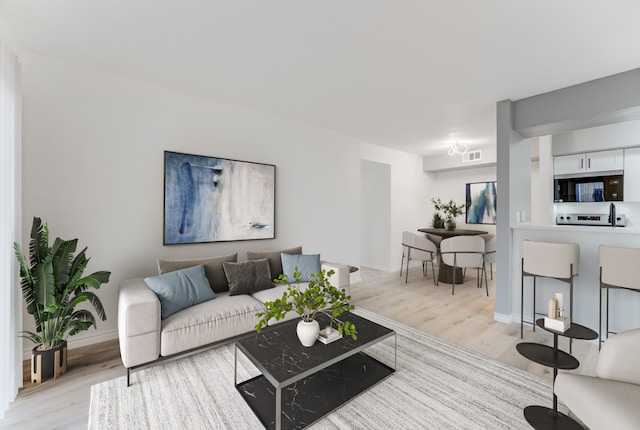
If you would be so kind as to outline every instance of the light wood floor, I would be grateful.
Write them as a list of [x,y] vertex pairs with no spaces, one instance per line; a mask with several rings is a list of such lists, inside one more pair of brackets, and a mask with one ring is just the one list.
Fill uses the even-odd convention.
[[[489,279],[490,298],[486,297],[485,290],[476,288],[475,271],[469,271],[465,284],[456,287],[456,294],[451,296],[451,285],[434,286],[431,271],[428,277],[423,277],[418,263],[413,263],[407,285],[397,272],[388,273],[362,268],[360,272],[363,281],[351,285],[351,293],[354,304],[483,354],[535,374],[551,378],[551,370],[531,362],[518,354],[514,346],[519,342],[519,324],[503,324],[493,320],[495,283]],[[56,380],[49,380],[37,386],[29,382],[29,363],[25,362],[25,383],[16,400],[7,412],[4,420],[0,421],[0,429],[86,429],[87,425],[91,385],[107,380],[122,376],[126,373],[120,361],[117,340],[70,350],[67,374]],[[581,363],[578,373],[593,374],[598,352],[597,345],[582,341],[574,341],[573,354]],[[553,336],[539,328],[534,334],[530,326],[525,328],[525,340],[552,345]],[[568,343],[563,338],[559,346],[568,352]]]

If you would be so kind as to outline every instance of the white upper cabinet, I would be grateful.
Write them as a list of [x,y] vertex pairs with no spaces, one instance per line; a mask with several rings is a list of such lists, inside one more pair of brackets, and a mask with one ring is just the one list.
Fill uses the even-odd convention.
[[585,168],[586,154],[574,154],[572,155],[558,156],[554,157],[554,175],[559,175],[579,173],[585,173]]
[[624,169],[624,152],[621,148],[617,150],[612,150],[589,153],[586,154],[586,172],[593,172],[620,171]]
[[585,154],[576,154],[554,157],[554,175],[578,174],[594,172],[621,171],[624,169],[624,153],[622,149],[611,150],[587,153]]
[[630,148],[624,150],[624,202],[640,202],[640,147]]

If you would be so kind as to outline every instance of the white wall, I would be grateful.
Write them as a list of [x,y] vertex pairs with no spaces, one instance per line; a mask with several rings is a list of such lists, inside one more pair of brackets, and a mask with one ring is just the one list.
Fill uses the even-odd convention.
[[[71,338],[71,347],[102,341],[116,336],[118,287],[123,279],[156,274],[156,258],[173,259],[208,256],[236,252],[244,259],[246,249],[265,250],[302,245],[305,252],[320,252],[324,259],[360,265],[359,210],[360,142],[332,132],[280,119],[109,73],[65,63],[28,52],[23,55],[24,113],[23,198],[23,243],[27,243],[32,217],[39,216],[49,224],[52,237],[79,238],[79,246],[88,246],[88,254],[92,259],[87,271],[111,270],[111,282],[98,291],[107,313],[107,322],[98,322],[98,330],[91,330]],[[276,164],[276,239],[270,240],[170,246],[162,246],[163,216],[163,150],[167,150]],[[412,196],[406,208],[424,206],[425,197],[421,201]],[[24,315],[25,330],[33,327],[30,315]],[[417,156],[414,164],[420,166],[421,160]],[[26,341],[25,350],[33,346]]]
[[[464,204],[466,196],[466,183],[496,181],[496,167],[484,167],[475,169],[467,169],[435,173],[435,180],[431,186],[427,198],[429,205],[429,210],[426,228],[431,226],[432,216],[435,211],[432,204],[430,202],[431,198],[439,198],[446,203],[451,199],[458,204]],[[495,233],[495,225],[483,224],[465,224],[465,213],[456,219],[458,228],[480,230],[487,231],[491,233]],[[498,182],[497,187],[497,192],[498,200],[501,196],[500,185]]]
[[373,162],[368,160],[361,160],[361,222],[360,226],[361,242],[361,264],[367,267],[390,272],[391,254],[392,245],[389,234],[391,227],[391,165],[384,163]]
[[400,270],[400,261],[402,256],[401,239],[402,232],[406,230],[415,232],[419,228],[430,225],[430,189],[433,183],[433,176],[426,173],[422,170],[422,157],[417,155],[403,152],[365,143],[361,143],[360,149],[362,159],[391,165],[390,199],[391,209],[390,232],[378,232],[378,234],[387,234],[391,245],[389,271]]
[[572,131],[564,133],[553,135],[552,140],[552,151],[553,155],[560,155],[577,153],[591,151],[640,146],[640,121],[631,121],[621,123]]
[[497,158],[495,143],[479,146],[473,146],[467,149],[471,152],[481,150],[481,158],[478,160],[463,162],[463,156],[458,154],[452,156],[448,155],[448,150],[435,154],[424,156],[423,161],[423,170],[427,172],[439,172],[463,169],[475,169],[483,167],[489,167],[496,166]]

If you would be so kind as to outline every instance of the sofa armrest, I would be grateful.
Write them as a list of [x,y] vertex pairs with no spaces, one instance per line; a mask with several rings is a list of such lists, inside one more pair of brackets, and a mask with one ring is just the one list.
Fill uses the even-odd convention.
[[346,290],[347,295],[351,294],[350,293],[350,266],[338,263],[334,263],[325,261],[321,261],[321,269],[328,271],[332,270],[336,273],[330,277],[328,279],[331,284],[337,288]]
[[640,329],[635,329],[619,333],[607,339],[603,345],[598,358],[596,369],[596,375],[601,378],[640,385],[640,368],[638,365],[638,357],[640,357]]
[[132,279],[123,281],[120,288],[118,300],[118,331],[121,356],[124,366],[128,368],[156,360],[160,354],[160,342],[161,322],[160,303],[155,293],[149,288],[143,279]]

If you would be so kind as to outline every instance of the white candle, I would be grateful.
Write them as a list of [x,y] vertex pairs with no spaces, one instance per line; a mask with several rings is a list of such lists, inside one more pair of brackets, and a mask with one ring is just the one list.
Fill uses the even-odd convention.
[[563,294],[559,292],[556,292],[555,295],[555,299],[557,303],[557,309],[559,309],[564,308],[563,299]]
[[548,317],[551,318],[555,319],[557,315],[557,302],[554,298],[550,298],[548,304]]

